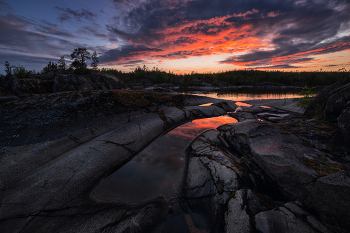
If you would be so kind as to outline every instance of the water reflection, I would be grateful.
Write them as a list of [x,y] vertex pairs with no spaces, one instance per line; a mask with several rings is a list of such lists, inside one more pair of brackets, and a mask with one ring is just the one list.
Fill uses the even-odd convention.
[[205,94],[197,94],[195,95],[205,96],[213,98],[218,98],[227,100],[240,101],[250,100],[261,99],[276,99],[293,98],[297,98],[301,96],[297,94],[302,90],[298,89],[292,89],[288,90],[284,89],[278,90],[261,90],[260,89],[261,93],[253,92],[249,92],[252,90],[242,89],[237,89],[239,90],[234,90],[227,92],[213,92]]
[[152,143],[132,160],[117,171],[102,181],[95,189],[94,194],[99,198],[108,200],[112,199],[120,201],[131,202],[135,203],[147,200],[161,195],[166,196],[174,196],[180,184],[181,179],[183,175],[184,163],[185,163],[183,151],[192,140],[203,131],[209,129],[214,129],[223,124],[232,123],[237,123],[236,119],[226,116],[209,118],[195,120],[178,127],[159,138]]
[[[227,100],[238,101],[242,101],[260,99],[276,99],[293,98],[297,98],[302,97],[298,93],[302,92],[302,88],[292,88],[288,87],[284,88],[267,88],[245,87],[229,89],[216,89],[209,92],[201,91],[180,90],[183,92],[181,93],[191,93],[195,95],[205,96],[213,98],[218,98]],[[315,91],[317,94],[323,88],[317,88]]]

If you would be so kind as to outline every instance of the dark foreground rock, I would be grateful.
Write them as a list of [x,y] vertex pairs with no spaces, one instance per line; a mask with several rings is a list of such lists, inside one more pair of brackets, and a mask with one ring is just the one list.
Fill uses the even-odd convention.
[[[33,96],[5,103],[0,106],[1,129],[0,156],[0,232],[140,232],[152,229],[165,219],[169,211],[169,200],[162,197],[144,203],[130,204],[100,201],[91,195],[93,188],[107,175],[124,165],[146,146],[168,129],[195,118],[223,115],[226,111],[216,106],[199,107],[198,105],[214,101],[204,97],[187,96],[150,91],[85,91],[83,92],[67,92]],[[231,112],[236,106],[230,103]]]
[[95,71],[87,70],[86,73],[80,75],[69,73],[64,74],[61,71],[51,72],[44,74],[32,75],[22,78],[12,75],[0,77],[0,88],[4,89],[0,93],[12,93],[17,96],[24,97],[33,94],[37,94],[52,93],[66,91],[95,90],[109,90],[126,88],[126,85],[122,81],[113,75],[108,74]]
[[[334,84],[327,87],[319,93],[315,99],[310,105],[305,112],[305,116],[309,118],[323,118],[328,121],[336,123],[343,133],[344,137],[347,142],[350,142],[350,128],[349,123],[350,93],[350,76]],[[348,147],[348,152],[350,152],[350,148],[349,143],[346,143]]]
[[[232,114],[242,122],[224,125],[214,130],[206,131],[195,139],[187,149],[187,155],[189,159],[187,178],[184,184],[183,199],[191,210],[204,215],[211,224],[213,232],[348,232],[350,228],[348,221],[350,217],[350,176],[349,163],[343,158],[342,154],[332,153],[331,145],[318,142],[326,134],[330,144],[336,133],[327,128],[320,132],[317,127],[321,123],[306,121],[301,114],[273,108],[268,109],[254,106]],[[305,131],[315,131],[306,141]]]

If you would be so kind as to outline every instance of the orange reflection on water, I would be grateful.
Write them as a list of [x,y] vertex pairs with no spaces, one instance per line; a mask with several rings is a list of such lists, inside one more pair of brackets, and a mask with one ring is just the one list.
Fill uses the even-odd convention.
[[213,104],[214,103],[209,103],[200,105],[198,106],[209,106]]
[[204,96],[212,98],[219,99],[235,101],[245,101],[249,100],[268,99],[279,99],[292,98],[296,98],[303,97],[295,93],[266,93],[262,94],[252,93],[220,93],[219,97],[217,93],[210,93],[206,94],[194,94],[192,95]]
[[184,138],[193,139],[197,136],[202,132],[209,129],[215,129],[221,125],[226,124],[232,123],[236,123],[239,122],[235,119],[228,116],[221,116],[217,117],[208,118],[193,120],[194,121],[185,124],[169,132],[168,135],[174,136],[175,137]]
[[160,195],[168,197],[173,197],[180,186],[183,176],[185,161],[184,151],[191,141],[201,133],[206,130],[210,129],[214,129],[221,125],[229,123],[237,123],[236,119],[226,116],[219,116],[210,118],[194,120],[176,128],[161,137],[157,139],[125,165],[103,180],[94,190],[94,195],[102,199],[123,201],[131,203],[136,203],[152,199]]
[[245,106],[249,107],[253,105],[251,105],[246,103],[240,102],[238,102],[234,103],[238,106]]

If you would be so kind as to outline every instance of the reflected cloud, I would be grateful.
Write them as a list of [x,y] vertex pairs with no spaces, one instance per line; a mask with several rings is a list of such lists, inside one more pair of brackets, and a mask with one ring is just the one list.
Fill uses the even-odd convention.
[[231,123],[237,123],[236,119],[226,116],[217,117],[194,120],[176,128],[156,140],[136,156],[133,160],[105,179],[97,186],[94,192],[99,198],[108,199],[115,199],[128,202],[139,202],[156,197],[160,194],[166,196],[173,196],[179,187],[183,175],[183,171],[185,162],[184,157],[184,150],[193,139],[205,130],[214,129],[221,125]]

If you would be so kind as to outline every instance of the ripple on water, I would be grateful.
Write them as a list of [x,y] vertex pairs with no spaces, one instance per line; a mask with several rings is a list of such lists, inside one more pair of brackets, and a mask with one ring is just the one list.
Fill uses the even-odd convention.
[[202,132],[209,129],[214,129],[221,125],[229,123],[236,123],[237,120],[228,116],[220,116],[195,120],[184,124],[174,129],[157,139],[125,165],[112,174],[101,181],[94,191],[94,195],[101,199],[110,200],[114,200],[131,203],[135,203],[145,201],[156,197],[160,195],[168,197],[174,196],[179,188],[183,173],[185,161],[184,156],[184,150],[191,141]]

